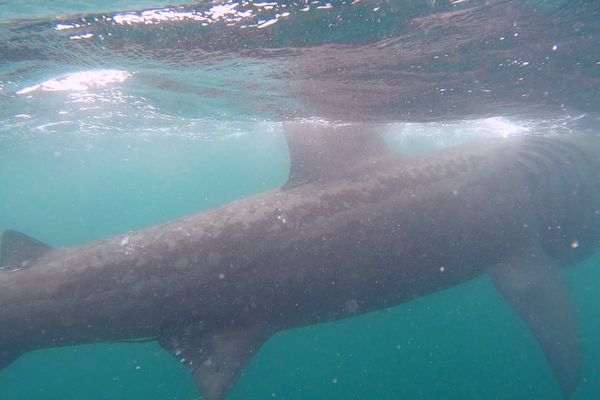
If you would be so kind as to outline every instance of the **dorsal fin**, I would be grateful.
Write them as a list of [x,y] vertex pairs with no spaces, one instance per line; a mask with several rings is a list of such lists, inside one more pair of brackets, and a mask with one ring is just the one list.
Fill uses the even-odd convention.
[[192,372],[199,390],[206,400],[223,400],[234,385],[253,356],[273,332],[262,327],[254,327],[243,329],[233,329],[229,328],[225,330],[203,332],[201,328],[184,330],[184,334],[159,339],[159,343]]
[[296,186],[300,184],[339,176],[349,171],[361,161],[389,154],[387,147],[381,136],[367,125],[363,124],[339,124],[305,121],[290,121],[283,124],[284,132],[290,154],[290,170],[289,177],[284,189]]
[[0,246],[0,269],[5,270],[17,270],[26,267],[44,255],[48,251],[52,248],[41,242],[22,233],[12,230],[5,230],[2,236]]

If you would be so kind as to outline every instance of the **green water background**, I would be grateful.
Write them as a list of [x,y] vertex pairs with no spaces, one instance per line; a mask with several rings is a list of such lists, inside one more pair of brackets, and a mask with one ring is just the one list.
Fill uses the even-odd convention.
[[[484,276],[467,284],[393,308],[347,320],[278,333],[264,345],[227,399],[560,399],[560,393],[542,353],[528,330]],[[280,129],[264,133],[264,125],[248,126],[247,134],[225,136],[216,134],[219,140],[135,135],[128,136],[72,137],[62,141],[54,137],[40,137],[0,149],[0,227],[17,229],[55,246],[69,246],[166,221],[281,185],[287,177],[289,158]],[[106,343],[30,352],[0,373],[0,400],[111,399],[193,400],[201,397],[186,369],[155,343]],[[584,370],[576,399],[595,399],[600,391],[600,322],[598,316],[600,255],[565,272],[578,308],[583,340]]]

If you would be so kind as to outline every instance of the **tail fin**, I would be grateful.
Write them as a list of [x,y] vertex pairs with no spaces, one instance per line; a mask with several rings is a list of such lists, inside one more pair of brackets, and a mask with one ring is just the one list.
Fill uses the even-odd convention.
[[[52,248],[43,243],[19,232],[11,230],[7,230],[2,233],[0,241],[0,270],[15,271],[26,267],[41,257]],[[6,348],[0,348],[0,370],[10,365],[24,353],[11,347]]]
[[41,257],[52,248],[47,245],[18,231],[6,230],[2,235],[0,246],[0,270],[8,270],[12,271],[21,269],[26,267]]

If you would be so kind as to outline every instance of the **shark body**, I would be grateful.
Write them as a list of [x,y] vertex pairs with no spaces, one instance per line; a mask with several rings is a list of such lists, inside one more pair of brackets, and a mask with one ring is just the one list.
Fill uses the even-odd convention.
[[261,345],[276,331],[338,319],[394,305],[450,287],[487,273],[538,339],[566,399],[572,395],[578,383],[581,359],[575,311],[558,269],[588,256],[600,247],[600,158],[600,145],[595,138],[522,137],[477,143],[410,158],[389,153],[379,137],[345,128],[322,128],[290,123],[285,127],[292,162],[289,181],[283,188],[251,196],[217,208],[149,228],[71,248],[53,248],[17,232],[8,230],[3,234],[0,279],[0,367],[7,366],[24,352],[43,348],[104,341],[152,337],[188,367],[206,400],[222,400]]

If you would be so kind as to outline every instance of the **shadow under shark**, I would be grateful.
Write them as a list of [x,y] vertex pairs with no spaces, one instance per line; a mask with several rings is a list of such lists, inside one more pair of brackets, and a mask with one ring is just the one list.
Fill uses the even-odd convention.
[[71,248],[53,248],[13,230],[2,234],[0,267],[0,367],[6,367],[26,351],[58,346],[152,337],[192,371],[202,395],[209,400],[222,400],[262,344],[276,331],[343,318],[399,304],[464,282],[486,273],[535,335],[566,398],[572,396],[580,377],[581,359],[576,313],[558,268],[587,257],[600,247],[600,144],[595,137],[525,137],[486,141],[418,156],[400,156],[389,151],[379,137],[356,126],[323,126],[286,122],[286,136],[291,157],[290,179],[283,188],[241,199],[221,207],[153,227]]

